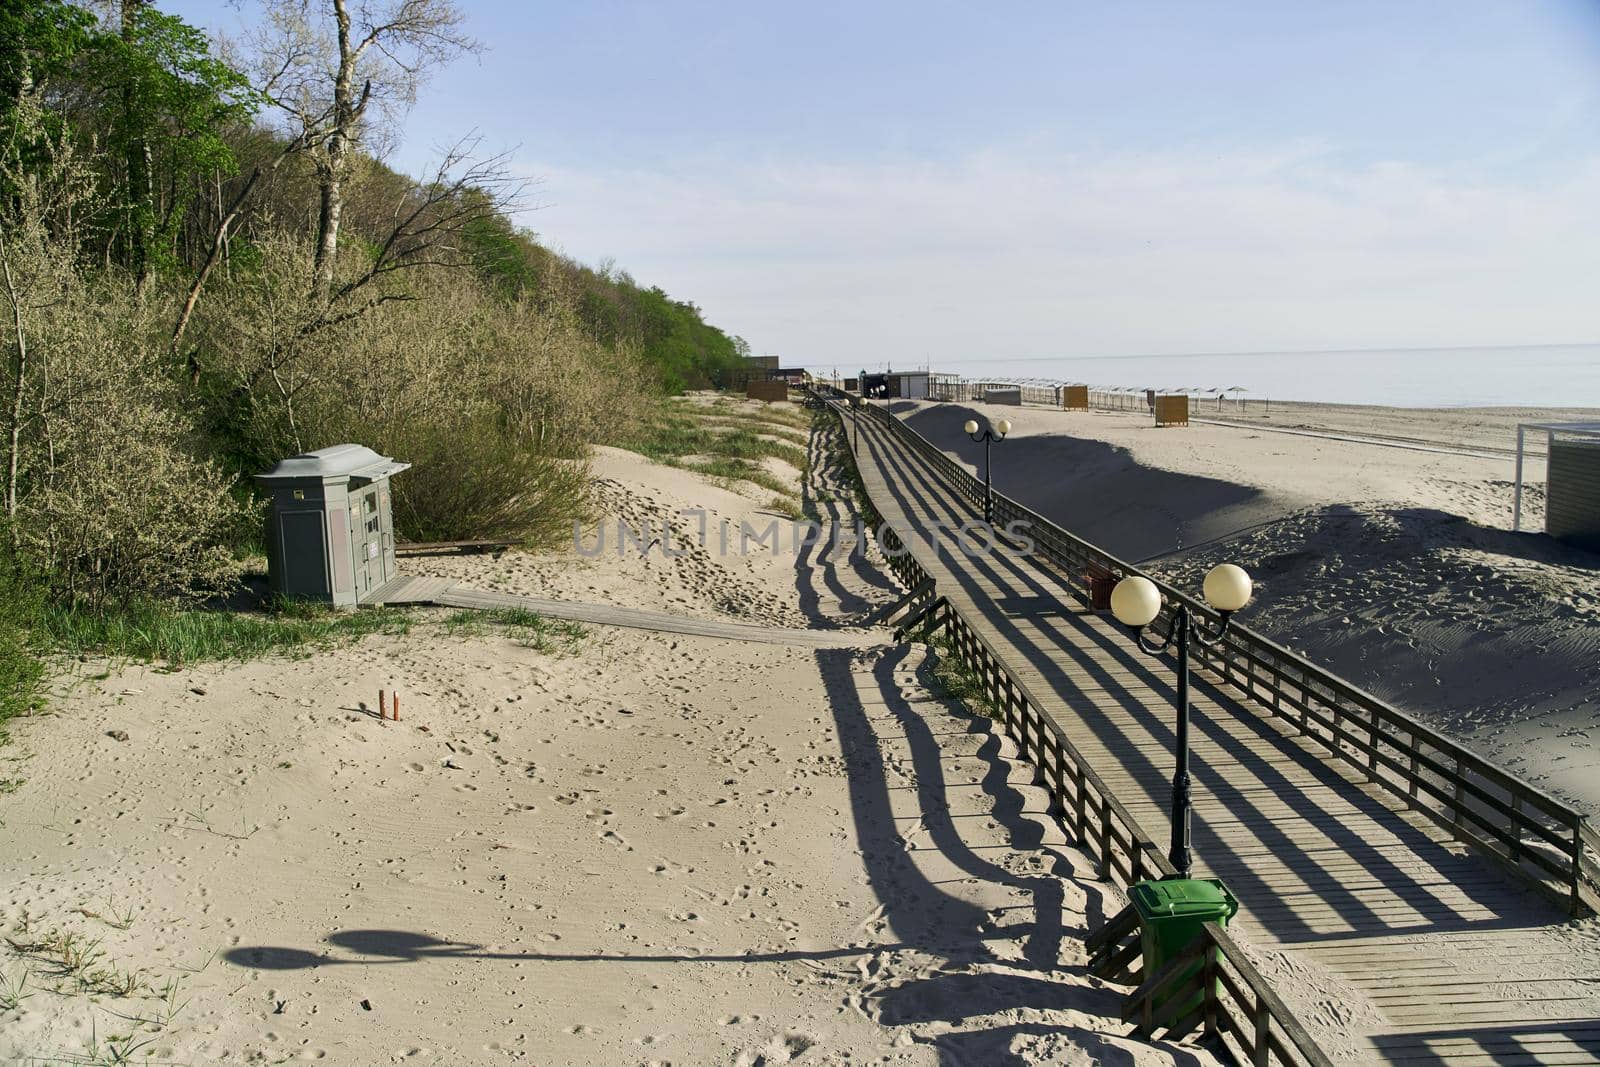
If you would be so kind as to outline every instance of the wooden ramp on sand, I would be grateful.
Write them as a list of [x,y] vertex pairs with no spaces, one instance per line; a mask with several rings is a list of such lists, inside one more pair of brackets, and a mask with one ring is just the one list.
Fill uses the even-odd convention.
[[455,583],[452,579],[421,577],[397,577],[378,589],[365,603],[372,605],[431,605],[483,610],[523,609],[547,617],[595,625],[615,626],[689,636],[817,648],[853,648],[884,643],[882,632],[857,629],[810,629],[775,627],[627,608],[611,605],[568,601],[483,590]]
[[[1288,995],[1295,1013],[1325,1033],[1349,1033],[1368,1059],[1412,1065],[1578,1064],[1600,1062],[1600,948],[1594,924],[1572,925],[1560,904],[1518,882],[1505,867],[1466,847],[1343,764],[1331,762],[1289,723],[1204,670],[1195,679],[1192,729],[1196,876],[1222,878],[1244,905],[1232,928],[1261,956],[1261,970]],[[1174,681],[1171,664],[1146,658],[1111,622],[1087,611],[1059,578],[1014,553],[954,551],[949,536],[930,544],[928,532],[974,519],[972,507],[947,487],[926,459],[875,420],[864,420],[857,461],[867,493],[885,521],[896,524],[922,571],[1030,690],[1152,838],[1165,842],[1173,752]]]

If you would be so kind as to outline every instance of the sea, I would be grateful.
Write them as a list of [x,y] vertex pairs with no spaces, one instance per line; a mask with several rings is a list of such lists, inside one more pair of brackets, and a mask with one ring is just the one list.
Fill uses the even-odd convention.
[[958,373],[970,379],[999,378],[1085,383],[1098,387],[1191,391],[1257,400],[1284,400],[1405,407],[1485,407],[1489,406],[1600,407],[1600,344],[1337,351],[1003,359],[934,364],[933,371]]

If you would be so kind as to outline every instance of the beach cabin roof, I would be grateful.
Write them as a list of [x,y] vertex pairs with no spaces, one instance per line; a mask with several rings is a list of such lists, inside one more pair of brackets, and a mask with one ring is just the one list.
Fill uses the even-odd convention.
[[348,479],[354,481],[372,481],[407,469],[412,465],[383,456],[364,446],[348,443],[326,447],[283,459],[270,470],[255,476],[258,481],[269,482],[296,479]]

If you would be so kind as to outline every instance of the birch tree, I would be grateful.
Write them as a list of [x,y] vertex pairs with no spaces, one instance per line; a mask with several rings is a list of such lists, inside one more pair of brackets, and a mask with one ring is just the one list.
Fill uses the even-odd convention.
[[306,146],[315,176],[318,196],[312,282],[313,295],[326,302],[332,294],[346,183],[359,150],[385,122],[391,122],[414,103],[418,89],[441,65],[478,47],[461,29],[465,18],[453,0],[263,0],[264,19],[246,40],[247,61],[261,93],[284,117],[290,137]]

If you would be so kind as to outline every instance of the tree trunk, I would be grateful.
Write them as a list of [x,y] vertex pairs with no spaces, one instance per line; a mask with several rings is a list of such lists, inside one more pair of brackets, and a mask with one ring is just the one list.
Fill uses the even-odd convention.
[[358,135],[356,128],[365,105],[371,83],[363,90],[360,104],[355,99],[354,81],[358,59],[351,38],[351,20],[345,0],[331,0],[336,20],[339,64],[334,80],[332,122],[317,168],[319,191],[318,237],[313,266],[313,291],[318,300],[326,302],[331,294],[343,202],[342,185],[352,140]]
[[[220,217],[205,259],[194,278],[176,321],[170,344],[171,354],[176,354],[209,274],[224,253],[230,229],[262,172],[258,165],[230,205]],[[197,360],[191,359],[189,367],[192,383],[198,385],[199,367]],[[219,201],[219,213],[223,209]]]
[[[142,130],[135,130],[134,107],[134,86],[125,83],[122,90],[124,113],[124,122],[128,124],[129,140],[126,151],[127,203],[130,263],[138,295],[142,298],[147,285],[149,266],[149,244],[154,216],[151,150]],[[121,0],[121,34],[125,43],[132,48],[137,12],[148,0]]]
[[14,376],[9,421],[8,469],[5,497],[5,508],[8,519],[15,518],[19,478],[22,413],[28,369],[28,352],[21,297],[17,291],[12,273],[9,251],[4,242],[4,234],[0,231],[0,267],[12,313],[12,322],[15,340],[15,356],[12,366]]
[[329,140],[326,164],[318,167],[320,194],[318,225],[318,237],[313,267],[315,295],[319,301],[326,302],[331,292],[343,202],[340,169],[343,160],[342,137],[336,133]]

